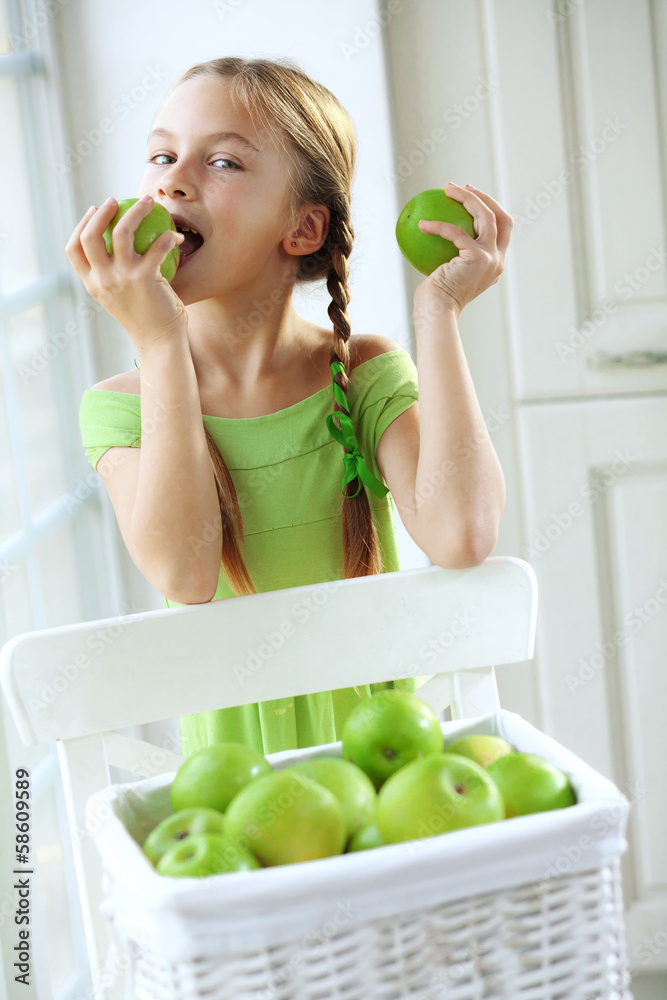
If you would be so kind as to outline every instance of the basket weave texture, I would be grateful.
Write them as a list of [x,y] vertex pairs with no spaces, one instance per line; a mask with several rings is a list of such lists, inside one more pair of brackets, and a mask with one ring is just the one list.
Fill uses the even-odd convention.
[[[577,805],[556,812],[523,817],[351,855],[205,879],[166,879],[156,875],[139,847],[150,828],[168,812],[169,774],[111,787],[92,797],[88,805],[89,828],[100,850],[105,870],[105,911],[115,943],[107,959],[108,967],[128,969],[127,996],[142,1000],[385,1000],[409,998],[435,1000],[631,1000],[625,945],[620,867],[629,804],[616,787],[573,754],[514,714],[501,710],[488,716],[442,725],[446,741],[473,731],[503,735],[518,749],[544,755],[568,774],[577,794]],[[284,767],[297,760],[340,754],[340,743],[270,756],[273,767]]]

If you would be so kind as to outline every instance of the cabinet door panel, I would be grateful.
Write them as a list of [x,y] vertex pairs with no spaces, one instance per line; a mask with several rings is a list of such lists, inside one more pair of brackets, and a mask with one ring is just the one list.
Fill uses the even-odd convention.
[[556,17],[553,12],[564,6],[545,2],[494,3],[494,56],[500,84],[497,97],[499,158],[508,193],[502,199],[516,220],[508,270],[519,395],[524,398],[642,391],[667,387],[667,288],[664,173],[665,129],[662,108],[666,90],[667,16],[665,1],[589,0]]
[[667,397],[523,405],[520,409],[520,435],[525,474],[527,544],[521,553],[535,567],[540,591],[536,671],[542,727],[616,782],[632,803],[624,872],[629,945],[657,967],[667,967],[664,949],[647,950],[645,943],[663,931],[667,921],[667,781],[665,770],[667,752],[667,560]]

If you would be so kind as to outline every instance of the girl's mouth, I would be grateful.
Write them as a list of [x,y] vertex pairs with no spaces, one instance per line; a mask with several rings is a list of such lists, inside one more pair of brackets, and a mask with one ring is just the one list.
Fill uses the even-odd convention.
[[195,255],[204,243],[203,237],[196,231],[188,227],[177,225],[177,231],[184,234],[184,240],[180,245],[180,250],[179,269],[188,260]]

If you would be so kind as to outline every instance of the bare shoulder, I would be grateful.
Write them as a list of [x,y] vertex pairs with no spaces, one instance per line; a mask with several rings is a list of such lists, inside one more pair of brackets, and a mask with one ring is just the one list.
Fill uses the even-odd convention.
[[140,395],[140,377],[139,372],[136,368],[110,377],[97,383],[90,388],[96,390],[110,391]]
[[351,336],[348,343],[350,348],[351,360],[353,368],[360,364],[386,353],[399,350],[404,350],[403,346],[391,338],[383,335],[369,334],[358,334]]

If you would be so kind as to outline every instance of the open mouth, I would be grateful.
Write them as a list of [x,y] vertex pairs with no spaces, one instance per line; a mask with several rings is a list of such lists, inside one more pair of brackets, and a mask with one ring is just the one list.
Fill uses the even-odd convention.
[[176,228],[178,232],[184,234],[184,240],[180,245],[180,257],[179,266],[185,260],[191,257],[200,249],[204,242],[203,238],[199,232],[186,226],[181,226],[177,224]]

